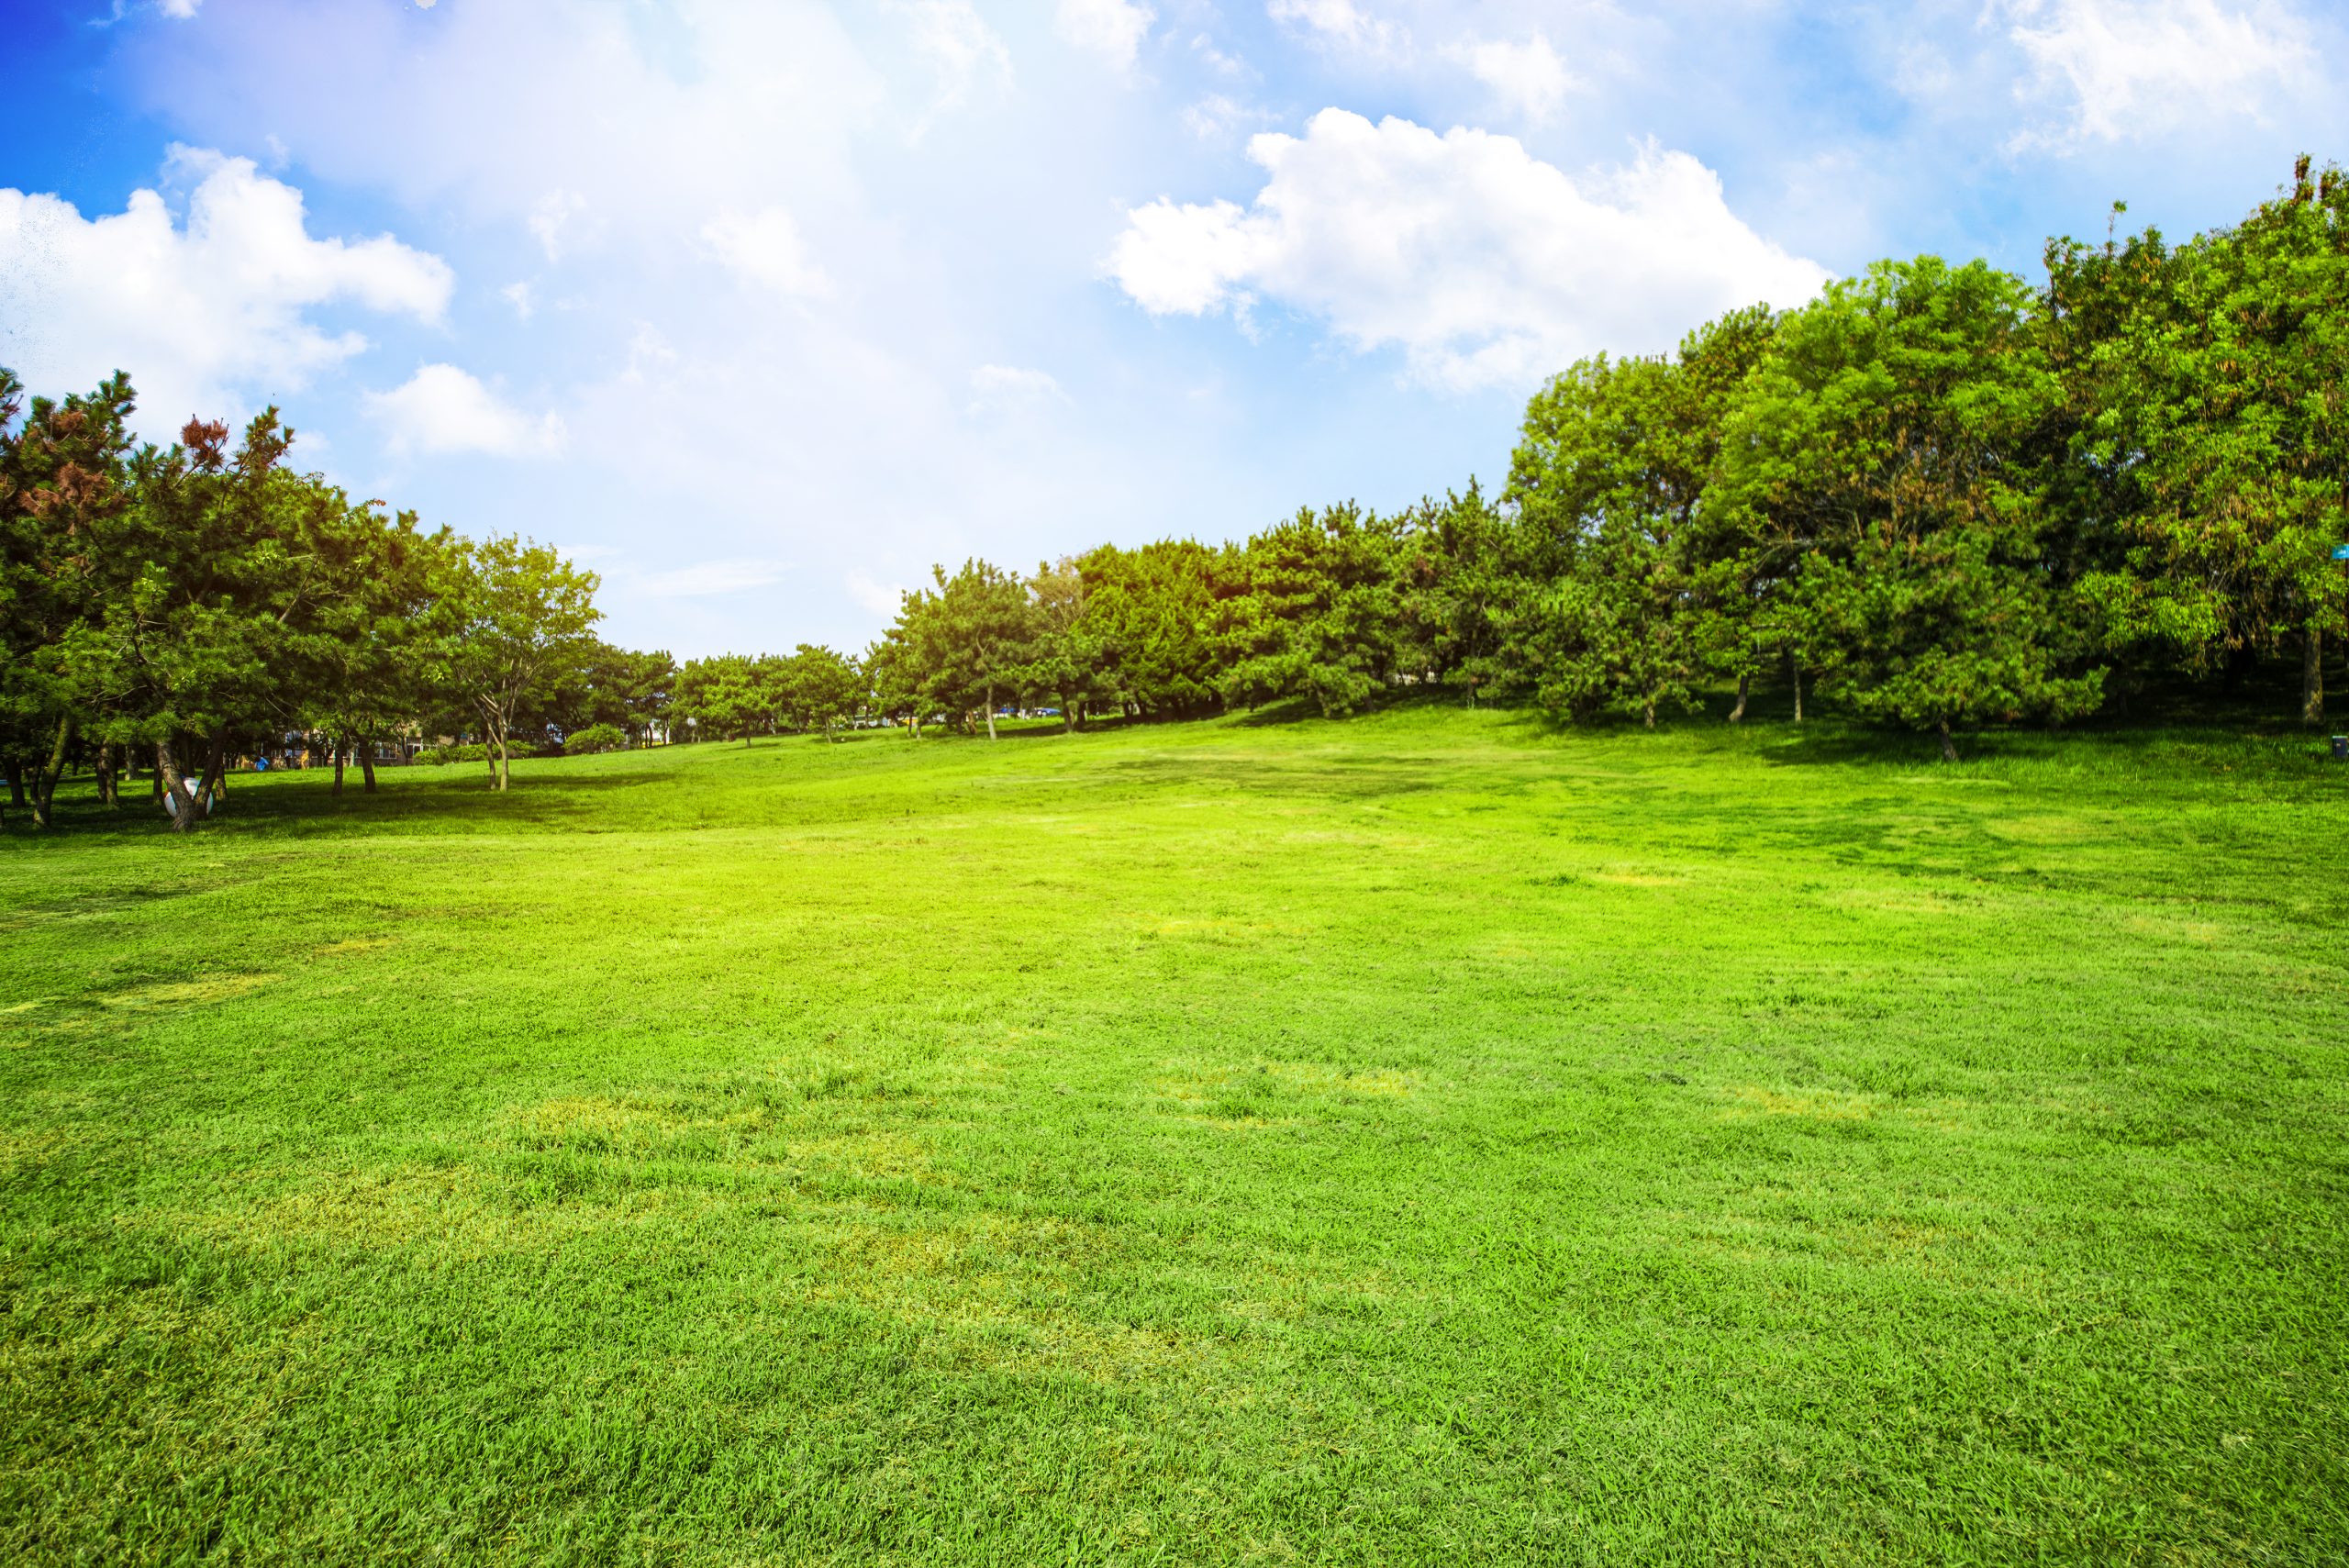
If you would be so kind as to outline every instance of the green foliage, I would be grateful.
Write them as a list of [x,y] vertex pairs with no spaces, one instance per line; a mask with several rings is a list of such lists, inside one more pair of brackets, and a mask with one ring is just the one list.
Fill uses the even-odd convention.
[[629,744],[628,733],[614,724],[596,724],[575,731],[565,733],[562,749],[564,755],[596,755],[623,750]]
[[1227,703],[1252,706],[1291,696],[1308,696],[1325,717],[1353,712],[1396,674],[1405,644],[1403,523],[1347,504],[1315,514],[1308,507],[1282,525],[1251,538],[1237,558],[1215,607],[1215,641],[1222,669],[1218,686]]
[[2074,667],[2080,644],[2042,560],[2056,518],[2046,501],[2063,388],[2033,331],[2032,291],[2020,280],[1976,261],[1956,269],[1931,257],[1878,264],[1783,320],[1769,351],[1743,384],[1729,417],[1715,505],[1735,519],[1755,549],[1790,561],[1779,597],[1809,657],[1854,711],[1939,731],[1946,751],[1953,725],[2077,715],[2097,706],[2104,671]]
[[972,559],[950,578],[941,565],[933,568],[933,588],[905,595],[892,637],[904,650],[888,662],[892,679],[905,681],[920,707],[960,718],[967,730],[981,717],[992,740],[998,704],[1018,698],[1030,683],[1038,656],[1044,651],[1044,623],[1023,581],[986,562]]
[[573,566],[555,550],[511,536],[494,536],[468,549],[445,555],[436,608],[436,672],[439,681],[468,700],[498,762],[495,787],[507,788],[515,720],[524,703],[563,672],[576,667],[593,646],[589,629],[600,617],[592,601],[597,577]]
[[[422,765],[439,766],[466,762],[494,762],[502,755],[498,748],[480,743],[464,743],[456,745],[426,747],[418,751],[416,761]],[[531,742],[509,740],[502,754],[512,759],[527,759],[540,755],[540,748]]]
[[2155,230],[2095,248],[2066,239],[2048,246],[2052,331],[2076,384],[2074,465],[2095,533],[2082,580],[2118,650],[2151,645],[2204,669],[2240,647],[2268,651],[2288,637],[2305,642],[2309,662],[2306,717],[2321,717],[2317,662],[2323,634],[2343,631],[2349,584],[2330,552],[2349,537],[2349,415],[2343,391],[2349,357],[2349,180],[2330,167],[2313,183],[2304,157],[2290,188],[2237,226],[2170,247]]
[[1163,540],[1130,550],[1105,544],[1077,559],[1082,609],[1077,629],[1085,655],[1097,662],[1084,700],[1128,706],[1139,715],[1156,717],[1193,717],[1219,706],[1218,659],[1209,637],[1219,573],[1228,567],[1227,556],[1192,540]]

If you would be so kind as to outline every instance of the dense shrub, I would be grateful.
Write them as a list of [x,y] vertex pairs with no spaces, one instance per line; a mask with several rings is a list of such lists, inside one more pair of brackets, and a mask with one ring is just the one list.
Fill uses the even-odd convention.
[[564,737],[562,749],[565,755],[585,755],[597,754],[625,749],[628,738],[618,727],[608,724],[595,724]]

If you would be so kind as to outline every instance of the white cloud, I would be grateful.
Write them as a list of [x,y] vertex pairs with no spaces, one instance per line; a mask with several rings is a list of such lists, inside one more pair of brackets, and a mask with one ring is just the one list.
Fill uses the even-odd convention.
[[830,280],[811,258],[791,214],[779,207],[769,207],[754,214],[725,213],[704,227],[700,234],[718,261],[742,279],[787,298],[821,298],[831,293]]
[[886,0],[887,10],[901,17],[916,52],[928,63],[936,83],[934,101],[911,130],[917,140],[936,118],[963,105],[978,84],[990,80],[999,86],[1009,84],[1013,64],[1007,46],[967,0]]
[[56,196],[0,188],[0,359],[44,391],[82,390],[117,367],[130,370],[149,417],[140,428],[152,436],[173,430],[191,414],[233,413],[241,388],[273,396],[303,386],[311,375],[363,350],[367,340],[356,331],[328,331],[307,317],[313,307],[347,302],[370,310],[438,322],[450,298],[454,276],[441,261],[384,236],[355,242],[310,237],[301,192],[260,173],[252,161],[194,149],[173,148],[166,183],[195,180],[183,228],[155,190],[134,191],[123,213],[88,219]]
[[1153,8],[1139,0],[1059,0],[1055,15],[1056,30],[1066,43],[1097,54],[1119,70],[1130,69],[1154,17]]
[[573,222],[586,208],[585,199],[574,191],[557,190],[547,193],[534,205],[528,220],[529,228],[540,243],[550,263],[560,261],[566,247],[568,232]]
[[1503,40],[1468,40],[1445,51],[1488,88],[1504,112],[1533,126],[1547,122],[1555,113],[1575,83],[1544,35],[1537,31],[1520,43]]
[[534,285],[529,280],[521,280],[506,285],[499,294],[515,310],[518,319],[527,322],[535,314],[536,305]]
[[552,455],[563,448],[568,434],[562,417],[551,412],[535,419],[502,401],[472,374],[451,364],[436,363],[422,366],[409,381],[388,393],[370,393],[362,399],[368,414],[384,425],[387,448],[395,452],[436,455],[472,452],[520,457]]
[[763,558],[741,558],[707,562],[652,573],[637,581],[637,589],[651,596],[667,598],[716,596],[768,587],[783,580],[792,568],[789,562]]
[[2266,98],[2305,74],[2316,57],[2305,23],[2288,10],[2266,2],[2235,8],[2212,0],[2014,0],[2005,8],[2013,24],[2009,36],[2030,61],[2035,76],[2024,94],[2070,99],[2069,139],[2107,141],[2197,124],[2219,114],[2258,117]]
[[850,599],[870,616],[883,622],[893,621],[900,610],[904,589],[896,584],[881,583],[863,572],[852,572],[847,574],[844,583]]
[[1397,50],[1408,39],[1394,24],[1366,13],[1352,0],[1269,0],[1265,10],[1272,19],[1303,28],[1324,42],[1368,53],[1382,54]]
[[1230,138],[1243,125],[1257,125],[1270,122],[1279,117],[1269,111],[1239,101],[1221,94],[1211,94],[1185,107],[1180,116],[1185,127],[1202,142],[1221,142]]
[[1249,154],[1269,175],[1249,209],[1228,201],[1180,206],[1163,198],[1132,211],[1105,265],[1109,275],[1152,315],[1243,312],[1258,295],[1327,321],[1339,339],[1361,351],[1397,346],[1419,378],[1457,388],[1530,384],[1596,350],[1659,350],[1709,316],[1759,301],[1791,306],[1817,293],[1828,273],[1760,237],[1727,207],[1718,176],[1690,156],[1647,146],[1628,168],[1580,183],[1507,137],[1458,128],[1442,136],[1392,117],[1379,124],[1332,107],[1313,117],[1303,137],[1258,135]]
[[1039,369],[986,364],[978,367],[971,373],[971,388],[982,402],[1001,406],[1025,404],[1045,399],[1065,401],[1065,395],[1055,377]]
[[176,19],[185,20],[195,17],[202,0],[159,0],[159,8],[162,15]]
[[1219,74],[1234,78],[1252,78],[1258,74],[1244,60],[1226,52],[1219,48],[1210,35],[1201,32],[1193,37],[1188,47],[1205,63]]

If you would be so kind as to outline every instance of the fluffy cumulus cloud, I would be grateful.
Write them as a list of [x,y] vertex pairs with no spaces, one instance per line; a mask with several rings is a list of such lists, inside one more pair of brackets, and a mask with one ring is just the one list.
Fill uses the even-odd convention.
[[2307,76],[2316,58],[2309,29],[2297,15],[2275,4],[2229,6],[2215,0],[2011,0],[2009,37],[2028,60],[2032,73],[2024,95],[2054,98],[2069,107],[2068,122],[2053,139],[2110,140],[2172,129],[2223,115],[2258,117],[2266,98]]
[[1689,155],[1649,147],[1627,168],[1579,183],[1508,137],[1463,128],[1442,135],[1393,117],[1379,124],[1333,107],[1313,117],[1301,138],[1272,133],[1253,138],[1249,153],[1269,176],[1252,204],[1177,205],[1164,198],[1133,210],[1106,264],[1109,273],[1142,308],[1155,315],[1243,311],[1258,298],[1319,317],[1355,350],[1400,349],[1418,377],[1450,388],[1531,384],[1594,350],[1648,350],[1668,346],[1692,323],[1758,300],[1790,306],[1816,294],[1828,273],[1762,238],[1728,208],[1719,177]]
[[134,369],[149,436],[165,435],[193,413],[238,413],[249,390],[277,395],[365,349],[367,340],[354,329],[333,330],[311,318],[318,307],[341,305],[430,322],[441,319],[454,283],[444,262],[385,235],[356,241],[310,236],[302,193],[260,172],[250,161],[175,147],[167,168],[166,187],[187,189],[184,225],[157,189],[138,190],[121,213],[85,219],[72,205],[50,195],[0,189],[0,360],[44,390],[86,387],[118,366]]
[[717,261],[745,282],[785,298],[809,299],[826,297],[831,291],[830,280],[812,258],[790,213],[779,207],[769,207],[752,214],[725,213],[704,227],[700,235]]
[[1516,119],[1539,126],[1555,115],[1575,82],[1546,37],[1538,32],[1522,40],[1468,40],[1446,51],[1488,89],[1499,108]]
[[469,373],[448,363],[422,365],[409,381],[388,392],[369,394],[363,400],[367,412],[383,428],[387,450],[403,454],[438,455],[473,453],[514,457],[551,456],[563,449],[567,433],[562,417],[551,412],[534,418],[507,403]]
[[1119,70],[1130,68],[1154,18],[1152,7],[1137,0],[1058,0],[1054,27],[1061,37],[1074,47],[1093,52]]

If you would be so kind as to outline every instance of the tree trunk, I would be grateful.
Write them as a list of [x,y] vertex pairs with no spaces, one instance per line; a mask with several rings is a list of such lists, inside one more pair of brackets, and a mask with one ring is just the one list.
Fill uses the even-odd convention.
[[101,743],[96,764],[96,773],[100,803],[109,806],[119,806],[117,777],[115,763],[115,746],[111,741]]
[[1959,760],[1953,740],[1948,719],[1944,718],[1938,723],[1938,730],[1943,758],[1945,762],[1954,763]]
[[1794,722],[1800,725],[1804,720],[1803,695],[1799,663],[1790,660],[1789,664],[1792,679],[1794,697]]
[[7,781],[10,792],[10,806],[20,808],[28,804],[21,764],[11,762],[7,770]]
[[2304,660],[2301,722],[2313,727],[2323,723],[2322,634],[2320,628],[2311,627],[2304,633]]
[[1074,733],[1077,727],[1078,705],[1064,697],[1062,711],[1063,720],[1064,733]]
[[62,773],[72,730],[71,714],[60,719],[56,738],[50,761],[36,777],[33,805],[36,825],[44,829],[53,825],[53,797],[57,784]]
[[159,740],[156,744],[157,773],[161,797],[176,831],[185,832],[194,826],[195,812],[183,786],[183,779],[169,741]]
[[510,753],[507,736],[501,728],[496,748],[495,788],[501,792],[507,790],[510,784]]
[[995,723],[994,706],[991,685],[985,688],[985,723],[988,738],[992,743],[997,739]]
[[363,746],[358,754],[363,780],[363,791],[370,794],[376,793],[377,785],[373,744]]
[[1643,728],[1652,731],[1655,727],[1655,702],[1652,696],[1643,705],[1642,713]]
[[214,801],[225,792],[225,775],[227,757],[227,727],[223,725],[216,729],[210,740],[196,797],[206,815],[209,816]]
[[330,792],[333,796],[340,797],[344,790],[345,743],[341,737],[337,737],[334,742],[333,762],[334,777]]
[[1738,678],[1736,703],[1728,717],[1728,722],[1734,724],[1741,723],[1746,713],[1750,690],[1751,673],[1742,672]]

